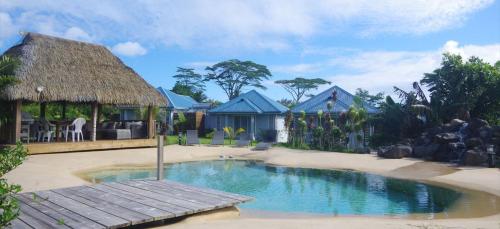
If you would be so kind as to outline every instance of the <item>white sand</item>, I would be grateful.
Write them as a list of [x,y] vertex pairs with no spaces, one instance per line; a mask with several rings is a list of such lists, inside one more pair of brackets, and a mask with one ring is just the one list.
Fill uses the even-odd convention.
[[[173,145],[165,148],[165,162],[176,162],[214,159],[221,155],[231,155],[251,159],[258,159],[270,164],[297,167],[304,167],[330,169],[346,169],[369,172],[388,176],[432,182],[438,182],[465,188],[487,192],[495,195],[500,196],[500,170],[484,168],[452,168],[444,164],[427,162],[413,159],[380,159],[372,155],[334,153],[294,150],[283,148],[275,148],[264,152],[252,151],[246,148],[195,146],[181,146]],[[18,168],[6,175],[10,182],[21,184],[24,191],[31,191],[81,185],[89,183],[79,176],[83,172],[97,169],[136,166],[153,166],[156,160],[156,149],[152,148],[145,149],[135,149],[56,154],[35,155],[31,156]],[[243,216],[239,217],[236,210],[226,210],[215,213],[192,217],[170,226],[181,228],[325,228],[337,227],[342,228],[500,228],[500,214],[479,218],[426,220],[396,219],[380,217],[334,217],[268,218]]]

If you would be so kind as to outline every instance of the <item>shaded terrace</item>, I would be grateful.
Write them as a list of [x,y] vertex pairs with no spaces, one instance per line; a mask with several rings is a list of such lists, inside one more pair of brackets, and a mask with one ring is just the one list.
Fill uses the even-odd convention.
[[[0,127],[0,143],[12,144],[26,136],[24,128],[33,129],[33,123],[38,121],[46,120],[47,105],[56,105],[61,107],[60,116],[54,125],[58,124],[54,131],[56,133],[54,137],[60,141],[61,133],[65,127],[71,124],[73,120],[67,119],[66,112],[68,105],[80,107],[88,106],[90,120],[86,120],[84,140],[96,141],[100,137],[98,133],[100,129],[113,129],[118,124],[125,129],[126,121],[109,118],[114,121],[103,124],[99,122],[103,106],[112,107],[127,105],[142,107],[146,112],[146,117],[142,124],[146,130],[143,139],[150,139],[154,137],[155,118],[154,113],[154,107],[166,105],[166,101],[159,93],[132,69],[124,64],[119,58],[115,56],[104,46],[54,37],[33,33],[27,33],[21,42],[7,50],[3,55],[8,55],[19,59],[20,65],[15,72],[15,76],[20,82],[12,86],[8,87],[0,97],[7,106],[1,109],[6,109],[12,116],[6,124]],[[30,114],[22,112],[23,105],[28,106],[39,105],[39,111],[35,116],[35,120],[30,120]],[[33,139],[33,136],[28,135],[28,139]],[[139,120],[129,120],[130,122]]]

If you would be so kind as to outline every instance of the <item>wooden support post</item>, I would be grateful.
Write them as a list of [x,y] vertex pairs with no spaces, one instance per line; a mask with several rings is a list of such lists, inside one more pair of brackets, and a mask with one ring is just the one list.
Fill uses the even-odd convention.
[[159,133],[157,137],[157,180],[163,180],[163,172],[164,168],[163,164],[164,162],[163,156],[164,148],[164,137],[163,133]]
[[102,113],[102,104],[100,104],[98,105],[97,118],[97,126],[101,127],[100,126],[100,125],[99,123],[101,119]]
[[151,139],[155,137],[155,130],[154,121],[153,112],[153,108],[152,106],[148,106],[147,115],[147,128],[148,138]]
[[93,102],[95,103],[92,103],[91,116],[91,128],[92,126],[91,134],[91,138],[90,136],[91,141],[96,141],[96,132],[97,128],[98,108],[99,106],[97,102]]
[[21,125],[22,117],[21,113],[22,101],[20,100],[16,100],[14,103],[14,110],[13,108],[14,114],[13,113],[14,121],[14,126],[13,130],[14,132],[12,138],[12,142],[10,143],[15,143],[18,141],[20,141],[21,133]]
[[66,120],[66,114],[67,106],[67,102],[63,101],[65,102],[62,102],[62,120]]
[[46,115],[46,109],[47,103],[43,102],[40,105],[40,117],[41,119],[45,119]]

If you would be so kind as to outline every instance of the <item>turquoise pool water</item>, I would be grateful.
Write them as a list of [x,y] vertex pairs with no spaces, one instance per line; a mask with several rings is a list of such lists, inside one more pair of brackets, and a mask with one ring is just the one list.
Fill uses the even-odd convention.
[[[166,166],[164,172],[167,179],[202,187],[206,187],[255,197],[254,201],[239,205],[244,209],[284,212],[344,215],[384,215],[403,216],[414,213],[427,213],[430,219],[434,213],[446,212],[459,198],[467,198],[466,194],[450,189],[406,180],[394,179],[371,174],[346,171],[293,168],[269,166],[255,161],[221,160],[170,164]],[[119,170],[94,172],[89,174],[90,178],[106,182],[148,178],[155,177],[155,169],[135,169],[133,170]]]

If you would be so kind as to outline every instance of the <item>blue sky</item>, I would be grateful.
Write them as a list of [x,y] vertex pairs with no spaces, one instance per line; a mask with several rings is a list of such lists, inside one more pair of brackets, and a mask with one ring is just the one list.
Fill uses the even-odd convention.
[[[154,86],[172,87],[175,82],[172,77],[177,66],[192,67],[202,73],[205,66],[229,59],[249,60],[268,66],[273,75],[272,80],[262,83],[269,88],[262,92],[274,99],[290,98],[286,91],[274,84],[274,80],[294,78],[298,76],[323,78],[352,92],[359,87],[367,89],[373,93],[381,91],[392,95],[392,85],[408,89],[412,82],[420,79],[425,72],[429,72],[438,67],[443,52],[453,52],[468,57],[474,55],[492,63],[500,59],[500,2],[491,0],[440,0],[392,1],[380,0],[375,4],[368,0],[332,1],[283,0],[213,1],[204,0],[182,1],[116,1],[90,0],[86,1],[0,0],[0,53],[21,40],[20,31],[31,31],[105,45]],[[209,97],[223,101],[227,100],[223,90],[208,82],[206,93]]]

